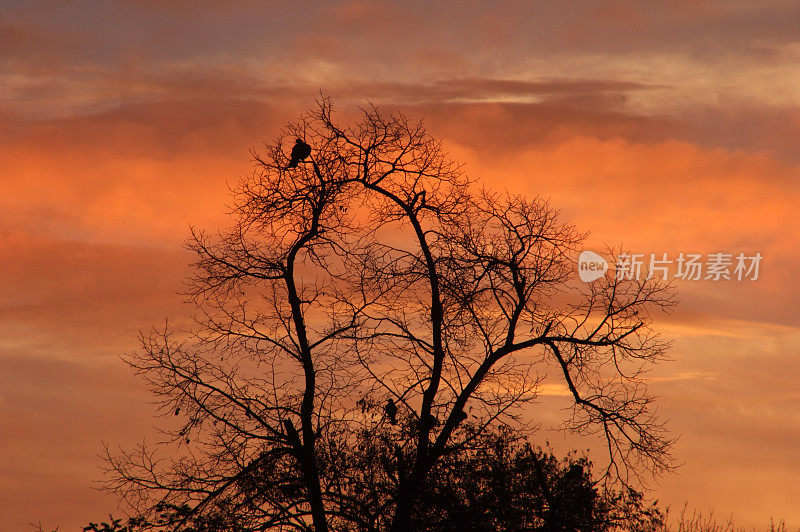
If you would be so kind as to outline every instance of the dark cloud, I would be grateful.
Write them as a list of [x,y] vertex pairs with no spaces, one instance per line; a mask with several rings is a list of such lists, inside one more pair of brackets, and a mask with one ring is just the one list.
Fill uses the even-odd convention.
[[[665,118],[643,117],[609,109],[612,105],[618,108],[624,107],[624,103],[617,99],[613,104],[592,106],[590,102],[597,104],[613,97],[601,94],[585,95],[580,108],[574,98],[555,98],[543,103],[455,103],[445,104],[423,103],[403,107],[410,115],[425,116],[425,122],[433,133],[463,145],[468,146],[487,159],[503,156],[531,146],[551,145],[578,136],[596,137],[600,139],[625,138],[635,142],[647,143],[678,137],[683,133],[684,125],[676,121]],[[458,117],[458,121],[453,120],[454,115]]]
[[72,54],[80,51],[81,38],[75,35],[50,32],[35,23],[24,23],[5,20],[0,20],[0,62],[5,68],[13,70],[19,68],[27,70],[36,68],[40,69],[47,68],[56,69]]
[[610,102],[613,106],[625,101],[624,95],[628,92],[652,89],[660,87],[626,81],[583,79],[555,79],[535,81],[483,78],[464,78],[462,79],[444,79],[428,83],[362,83],[354,82],[343,85],[333,84],[329,90],[349,98],[374,99],[391,103],[426,103],[445,104],[464,101],[494,101],[506,99],[519,99],[524,100],[537,99],[572,102],[579,102],[582,97],[595,104],[599,102],[590,99],[610,97]]

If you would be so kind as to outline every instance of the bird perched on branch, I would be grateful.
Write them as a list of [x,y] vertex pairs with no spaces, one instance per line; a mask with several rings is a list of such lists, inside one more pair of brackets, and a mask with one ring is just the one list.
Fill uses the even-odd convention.
[[397,422],[396,417],[398,409],[393,400],[389,398],[386,405],[384,409],[387,416],[389,420],[392,425],[396,425]]
[[291,159],[289,163],[286,168],[288,169],[297,167],[297,166],[301,160],[305,160],[311,153],[311,146],[304,141],[303,139],[297,138],[295,145],[292,150],[291,155]]

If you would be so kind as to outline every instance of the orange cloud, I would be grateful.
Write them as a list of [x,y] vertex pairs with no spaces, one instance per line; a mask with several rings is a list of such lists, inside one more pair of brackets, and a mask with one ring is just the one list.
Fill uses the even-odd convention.
[[[18,530],[36,518],[72,529],[111,510],[110,499],[96,496],[86,485],[96,477],[98,440],[127,441],[145,432],[151,416],[143,391],[112,356],[132,348],[137,328],[185,313],[175,294],[190,258],[178,248],[190,222],[212,229],[226,222],[227,185],[249,171],[249,151],[309,104],[319,88],[338,98],[345,116],[366,99],[425,118],[432,133],[446,139],[446,148],[489,186],[550,198],[579,228],[594,231],[586,246],[621,243],[635,252],[762,252],[762,278],[752,283],[680,283],[681,307],[663,323],[663,332],[676,338],[673,361],[654,372],[653,388],[675,431],[684,435],[677,452],[686,465],[679,475],[662,480],[661,497],[679,507],[683,500],[724,513],[737,507],[741,526],[762,526],[769,514],[797,520],[794,446],[799,436],[794,377],[798,371],[798,259],[798,120],[796,22],[799,8],[783,2],[714,4],[699,2],[608,2],[600,6],[516,2],[467,6],[435,1],[404,10],[391,3],[344,2],[313,9],[301,4],[280,6],[242,0],[224,8],[209,3],[132,1],[85,8],[61,2],[21,3],[13,14],[4,9],[0,34],[5,92],[0,97],[0,320],[0,410],[15,431],[1,451],[0,497],[15,510],[0,517],[0,529]],[[545,422],[564,390],[548,382],[539,414]]]

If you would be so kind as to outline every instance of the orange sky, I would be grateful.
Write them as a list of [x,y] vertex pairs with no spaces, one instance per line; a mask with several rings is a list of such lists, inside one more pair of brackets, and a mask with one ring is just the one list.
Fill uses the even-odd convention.
[[185,312],[175,295],[190,259],[180,247],[190,223],[211,229],[225,223],[226,187],[249,170],[249,149],[272,137],[322,89],[346,110],[367,100],[425,119],[431,134],[445,138],[447,150],[490,186],[547,198],[581,229],[591,231],[589,246],[620,245],[640,253],[760,253],[765,257],[757,282],[678,282],[679,308],[657,326],[675,341],[671,362],[657,369],[652,386],[679,442],[675,452],[684,465],[676,474],[662,479],[655,495],[677,508],[684,504],[734,515],[739,525],[763,527],[773,515],[800,527],[800,392],[795,382],[800,373],[800,234],[798,226],[800,203],[800,6],[792,2],[707,1],[421,2],[269,3],[237,0],[220,7],[209,1],[74,1],[0,2],[0,531],[24,530],[33,519],[68,531],[115,510],[112,499],[90,489],[99,475],[101,441],[129,444],[149,433],[152,411],[142,386],[115,357],[134,348],[137,330]]

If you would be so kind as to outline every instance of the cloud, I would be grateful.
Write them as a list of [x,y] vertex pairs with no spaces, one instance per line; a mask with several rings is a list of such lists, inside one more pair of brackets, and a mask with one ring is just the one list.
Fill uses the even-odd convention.
[[99,519],[115,508],[114,497],[87,488],[100,478],[98,455],[102,450],[101,439],[130,444],[149,432],[152,410],[146,403],[148,396],[134,378],[118,365],[96,364],[31,356],[28,352],[10,355],[0,348],[0,388],[3,400],[0,404],[4,425],[4,444],[0,450],[0,497],[8,506],[0,520],[6,530],[22,530],[32,521],[38,521],[65,529],[78,529],[90,521]]
[[654,377],[651,381],[658,382],[680,381],[691,380],[699,380],[712,379],[717,377],[718,373],[708,372],[688,371],[686,372],[679,372],[665,376]]
[[69,240],[97,239],[108,242],[176,245],[185,237],[189,223],[210,227],[222,223],[229,194],[227,183],[234,183],[251,169],[249,150],[275,131],[287,112],[267,105],[224,100],[200,100],[123,106],[100,114],[30,123],[17,121],[0,134],[4,141],[0,149],[0,169],[5,177],[4,193],[0,198],[0,227],[44,233]]
[[540,385],[537,389],[537,396],[543,397],[547,396],[564,397],[571,397],[572,393],[565,385],[556,383],[545,383]]
[[796,474],[794,442],[800,437],[800,420],[795,407],[800,396],[796,390],[795,376],[800,369],[799,334],[797,329],[778,331],[771,324],[764,324],[760,335],[718,335],[714,333],[679,338],[672,353],[673,363],[662,367],[659,376],[677,366],[688,372],[714,374],[714,378],[695,380],[654,379],[650,389],[659,396],[658,404],[662,415],[671,419],[671,430],[680,435],[677,451],[685,464],[677,475],[665,477],[662,482],[663,501],[678,509],[687,500],[696,505],[700,500],[705,508],[715,508],[718,514],[735,513],[737,522],[761,523],[770,516],[787,518],[790,524],[800,519],[794,500],[800,495],[795,484],[787,479]]
[[28,234],[7,234],[0,234],[0,258],[5,267],[0,286],[0,320],[3,324],[3,334],[0,340],[0,354],[12,354],[16,356],[47,357],[63,360],[87,360],[95,357],[111,358],[130,350],[138,330],[163,320],[167,314],[179,321],[187,314],[176,294],[186,273],[190,256],[178,250],[52,240]]
[[[59,519],[64,529],[98,517],[97,510],[111,501],[80,491],[94,475],[99,427],[111,442],[140,435],[151,415],[138,384],[109,360],[132,347],[137,328],[185,313],[175,294],[190,258],[179,249],[189,222],[212,229],[226,223],[227,186],[250,169],[249,152],[310,104],[320,88],[336,99],[344,119],[368,99],[415,117],[423,116],[432,134],[445,139],[445,148],[488,186],[547,198],[582,229],[595,231],[586,246],[621,243],[635,252],[761,252],[765,258],[758,282],[678,283],[681,306],[657,327],[676,339],[674,361],[654,371],[652,386],[681,440],[678,456],[688,464],[679,476],[664,480],[666,498],[680,506],[684,497],[719,508],[748,507],[744,523],[761,524],[769,512],[795,511],[793,451],[800,425],[796,413],[798,263],[800,244],[797,228],[800,115],[797,35],[800,6],[790,2],[632,2],[574,3],[336,2],[319,6],[239,1],[232,3],[134,0],[93,5],[46,1],[1,7],[0,194],[0,320],[0,409],[17,431],[6,450],[0,496],[16,509],[0,526],[16,530],[32,519]],[[567,398],[564,389],[549,381],[542,389],[542,420],[548,407]]]

